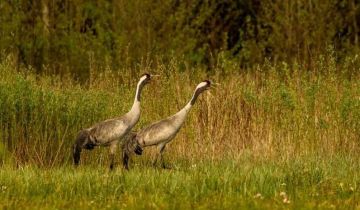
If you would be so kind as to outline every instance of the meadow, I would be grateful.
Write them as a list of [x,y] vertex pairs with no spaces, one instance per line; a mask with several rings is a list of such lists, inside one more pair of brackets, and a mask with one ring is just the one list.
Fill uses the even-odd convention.
[[[360,209],[359,191],[360,177],[360,77],[358,69],[359,58],[356,56],[339,65],[330,54],[317,59],[310,70],[304,65],[283,63],[273,64],[267,62],[249,69],[243,69],[235,63],[221,59],[213,71],[189,66],[177,60],[165,64],[158,61],[154,63],[143,61],[135,68],[125,67],[114,72],[110,67],[91,66],[90,80],[83,82],[76,81],[69,75],[53,76],[38,74],[28,67],[16,70],[14,62],[9,58],[0,62],[0,209],[96,209],[100,208],[117,209],[177,209],[181,208],[224,209]],[[145,72],[158,73],[161,77],[145,87],[142,96],[142,116],[135,130],[172,114],[183,107],[190,98],[196,85],[206,78],[218,82],[220,86],[202,95],[189,115],[185,125],[165,152],[165,159],[172,169],[166,170],[152,167],[150,163],[154,155],[154,149],[146,149],[142,156],[133,158],[130,171],[124,171],[119,164],[121,155],[119,150],[117,158],[118,165],[115,171],[108,171],[108,148],[100,148],[83,153],[80,167],[76,169],[72,166],[71,149],[78,131],[100,121],[121,115],[131,108],[138,76]]]

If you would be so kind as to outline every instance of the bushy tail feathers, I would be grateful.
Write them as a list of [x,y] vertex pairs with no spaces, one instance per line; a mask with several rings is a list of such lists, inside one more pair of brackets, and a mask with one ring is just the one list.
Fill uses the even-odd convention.
[[84,130],[81,130],[77,136],[75,144],[73,146],[73,160],[75,165],[79,165],[81,152],[83,147],[86,143],[90,135],[88,131]]
[[123,167],[127,170],[129,169],[128,164],[129,166],[129,160],[132,153],[134,153],[137,155],[141,155],[143,150],[142,149],[140,145],[138,143],[136,137],[136,132],[131,132],[125,139],[122,149],[123,151]]
[[142,155],[143,149],[139,146],[141,145],[137,144],[134,151],[136,153],[134,154],[141,155]]
[[132,131],[126,139],[123,145],[123,152],[127,152],[125,153],[130,154],[134,152],[137,155],[141,155],[143,150],[138,142],[136,137],[137,133]]

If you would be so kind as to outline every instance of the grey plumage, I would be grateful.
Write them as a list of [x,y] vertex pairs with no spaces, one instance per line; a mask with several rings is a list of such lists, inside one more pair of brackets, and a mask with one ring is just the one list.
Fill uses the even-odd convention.
[[197,98],[201,93],[209,88],[212,82],[206,80],[200,83],[196,88],[194,93],[191,99],[187,105],[182,109],[174,115],[167,118],[154,123],[142,129],[128,138],[125,143],[123,150],[123,164],[125,168],[128,168],[128,162],[130,155],[134,152],[138,154],[142,152],[142,148],[150,146],[158,145],[159,151],[157,156],[154,161],[154,166],[156,163],[158,158],[160,158],[163,168],[165,168],[162,154],[165,148],[166,144],[170,142],[176,135],[179,131],[183,124],[189,111],[194,104]]
[[133,105],[130,111],[123,116],[103,121],[98,123],[94,125],[89,128],[81,130],[78,135],[75,143],[73,147],[73,154],[74,164],[78,165],[80,161],[81,150],[84,149],[92,150],[95,146],[110,146],[110,168],[112,169],[114,166],[114,155],[117,149],[117,146],[119,142],[124,136],[128,134],[131,129],[135,126],[138,121],[140,117],[140,96],[142,88],[149,82],[152,76],[148,74],[141,75],[141,77],[137,85],[135,97]]

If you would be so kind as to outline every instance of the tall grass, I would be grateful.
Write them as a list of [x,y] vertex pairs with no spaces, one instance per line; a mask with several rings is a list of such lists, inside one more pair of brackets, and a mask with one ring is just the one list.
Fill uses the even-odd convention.
[[[144,61],[135,69],[124,68],[114,72],[106,66],[102,72],[93,64],[90,80],[86,83],[80,83],[68,76],[59,77],[34,74],[31,69],[16,70],[10,58],[0,64],[0,208],[9,209],[105,209],[178,209],[182,208],[217,209],[310,209],[359,209],[360,97],[360,75],[354,63],[356,57],[341,65],[336,65],[333,56],[321,57],[314,65],[316,71],[310,72],[304,66],[283,64],[266,64],[253,69],[240,69],[236,63],[221,60],[212,75],[207,75],[205,70],[189,67],[175,60],[166,65],[160,62],[151,65]],[[175,170],[153,169],[149,164],[154,149],[146,149],[144,155],[133,160],[130,173],[119,168],[110,174],[107,169],[108,154],[105,148],[98,148],[90,152],[85,151],[82,157],[82,166],[75,170],[71,165],[71,148],[78,131],[100,121],[124,114],[131,107],[138,78],[142,72],[160,73],[162,77],[145,87],[142,96],[142,114],[136,130],[152,122],[173,114],[184,106],[190,98],[197,83],[205,79],[210,79],[222,84],[218,88],[202,95],[189,115],[183,128],[166,150],[165,158]]]
[[[224,159],[236,160],[245,155],[249,155],[255,159],[276,161],[308,156],[318,156],[324,159],[339,156],[358,158],[360,133],[360,77],[358,73],[347,74],[350,65],[336,66],[332,57],[319,60],[316,72],[307,72],[303,66],[282,64],[274,65],[266,64],[250,70],[242,70],[234,63],[221,62],[213,75],[207,75],[205,71],[180,65],[176,60],[166,65],[158,62],[151,70],[148,65],[141,63],[137,69],[130,71],[125,68],[115,73],[105,67],[103,73],[92,73],[90,81],[81,85],[69,77],[59,77],[33,74],[30,68],[16,71],[10,59],[0,63],[0,135],[2,162],[10,162],[17,166],[29,164],[47,168],[71,163],[71,147],[78,131],[100,121],[124,114],[131,107],[138,78],[141,72],[153,72],[163,75],[160,79],[145,87],[142,97],[142,115],[136,129],[175,113],[185,105],[190,98],[197,83],[208,78],[222,84],[220,87],[202,95],[186,121],[185,125],[166,151],[166,158],[176,165],[181,159],[195,164],[200,161],[218,161]],[[104,165],[107,160],[107,152],[101,149],[90,152],[85,152],[82,160],[84,164]],[[149,160],[148,149],[143,158],[144,162]],[[139,72],[136,75],[129,72]]]

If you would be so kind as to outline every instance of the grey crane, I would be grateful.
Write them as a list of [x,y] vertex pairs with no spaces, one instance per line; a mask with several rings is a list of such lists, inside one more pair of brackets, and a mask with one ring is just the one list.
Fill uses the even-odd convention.
[[92,150],[96,146],[110,146],[110,169],[113,169],[114,165],[114,155],[117,149],[118,144],[121,139],[133,128],[138,121],[140,117],[140,98],[141,92],[144,86],[149,83],[153,76],[158,76],[156,75],[151,75],[146,73],[141,76],[137,84],[136,92],[134,102],[129,112],[122,116],[100,122],[94,125],[89,128],[84,129],[79,132],[75,143],[73,147],[73,159],[75,165],[79,165],[81,153],[82,149]]
[[167,118],[154,123],[146,127],[135,133],[131,133],[130,137],[126,141],[123,145],[123,167],[128,170],[128,162],[131,154],[134,152],[138,155],[142,155],[142,148],[150,146],[158,145],[158,152],[153,163],[154,167],[159,157],[163,168],[166,168],[163,158],[163,152],[166,146],[176,135],[182,126],[185,120],[188,113],[198,97],[204,91],[209,89],[212,83],[208,79],[198,84],[190,101],[186,105],[185,107],[175,114]]

